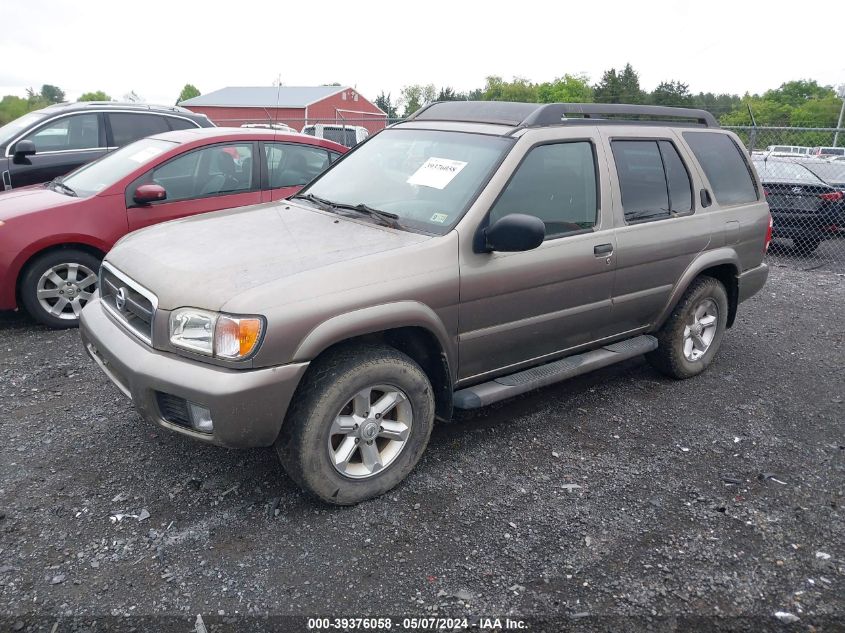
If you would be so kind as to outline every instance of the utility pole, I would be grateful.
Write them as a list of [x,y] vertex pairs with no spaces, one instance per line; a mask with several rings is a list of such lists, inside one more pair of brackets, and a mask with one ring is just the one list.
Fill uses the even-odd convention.
[[839,131],[843,124],[843,116],[845,113],[845,84],[841,84],[839,87],[838,96],[842,101],[842,105],[840,111],[837,127],[837,131],[835,133],[833,141],[833,146],[836,147],[838,143]]

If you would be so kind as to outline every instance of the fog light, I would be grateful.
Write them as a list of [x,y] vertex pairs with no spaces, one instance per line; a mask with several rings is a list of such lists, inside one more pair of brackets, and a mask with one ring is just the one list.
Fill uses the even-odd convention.
[[210,411],[209,409],[188,401],[187,403],[191,425],[197,431],[209,434],[213,432],[213,424]]

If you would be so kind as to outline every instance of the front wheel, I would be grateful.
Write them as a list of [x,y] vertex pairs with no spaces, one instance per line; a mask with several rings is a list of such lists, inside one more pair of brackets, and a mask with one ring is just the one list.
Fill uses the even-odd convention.
[[22,304],[28,313],[37,321],[51,328],[68,328],[78,326],[80,311],[93,297],[97,287],[98,273],[101,263],[100,259],[88,252],[75,249],[61,249],[45,253],[38,257],[26,268],[20,283],[20,295]]
[[726,329],[728,310],[727,294],[723,285],[715,278],[703,276],[694,280],[681,299],[666,322],[657,334],[658,348],[645,356],[650,364],[662,373],[680,380],[697,375],[705,370],[712,361],[720,345]]
[[381,495],[394,487],[408,475],[420,458],[428,442],[434,421],[434,404],[431,384],[422,369],[405,354],[387,346],[356,346],[332,352],[312,364],[287,415],[275,447],[284,469],[303,489],[326,502],[339,505],[350,505]]

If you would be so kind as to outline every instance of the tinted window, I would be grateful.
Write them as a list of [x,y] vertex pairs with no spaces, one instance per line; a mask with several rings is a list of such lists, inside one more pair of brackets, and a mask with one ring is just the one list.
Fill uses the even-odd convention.
[[107,114],[111,125],[112,141],[115,146],[119,147],[141,138],[170,130],[165,117],[149,114],[119,113]]
[[509,214],[518,213],[536,216],[545,223],[547,237],[588,229],[595,225],[597,214],[597,195],[595,163],[591,144],[587,142],[574,142],[539,146],[531,150],[510,181],[490,212],[491,223]]
[[166,189],[168,202],[246,191],[253,188],[253,144],[231,144],[208,147],[183,154],[159,166],[146,175],[142,181],[158,183]]
[[670,217],[668,187],[658,143],[654,141],[614,141],[611,145],[617,170],[622,197],[625,219],[630,222]]
[[660,141],[659,146],[667,179],[671,211],[675,213],[685,213],[692,210],[692,187],[688,173],[674,145],[667,141]]
[[89,113],[87,114],[78,114],[60,118],[36,130],[24,139],[34,141],[37,152],[73,150],[97,148],[102,146],[100,142],[98,116],[97,114]]
[[715,198],[720,205],[742,204],[758,200],[757,192],[748,166],[740,150],[730,137],[724,134],[711,132],[685,132],[683,135],[703,169],[712,187]]
[[167,117],[167,121],[169,124],[171,129],[174,130],[193,129],[197,127],[193,122],[185,119],[173,117]]
[[329,154],[324,150],[303,145],[274,143],[266,143],[265,149],[269,179],[269,189],[306,185],[329,166]]
[[344,145],[348,147],[352,147],[357,144],[356,131],[354,128],[342,128],[325,126],[323,130],[323,138]]

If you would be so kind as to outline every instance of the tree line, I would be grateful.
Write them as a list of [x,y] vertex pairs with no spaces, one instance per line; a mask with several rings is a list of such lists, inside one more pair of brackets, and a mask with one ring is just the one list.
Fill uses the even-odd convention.
[[535,83],[525,77],[514,77],[508,82],[500,76],[488,76],[483,87],[464,92],[456,91],[450,87],[414,84],[403,87],[398,98],[382,91],[374,102],[393,119],[407,117],[426,103],[433,101],[468,100],[512,101],[535,103],[569,102],[574,103],[621,103],[688,107],[705,109],[715,115],[722,125],[739,126],[752,124],[749,108],[758,126],[836,127],[842,102],[833,87],[819,85],[816,80],[803,79],[790,81],[760,94],[691,93],[688,83],[675,79],[662,80],[651,92],[642,88],[638,73],[629,63],[620,70],[613,68],[605,71],[598,82],[592,84],[588,76],[581,74],[565,74],[551,81]]
[[[26,89],[26,97],[20,97],[13,95],[7,95],[0,99],[0,126],[20,117],[29,112],[66,101],[65,92],[57,86],[44,84],[38,92],[32,88]],[[115,101],[112,97],[101,90],[84,92],[76,101]],[[200,95],[200,91],[193,84],[186,84],[181,91],[176,103]],[[133,90],[122,96],[121,101],[128,102],[141,102],[145,100]]]

